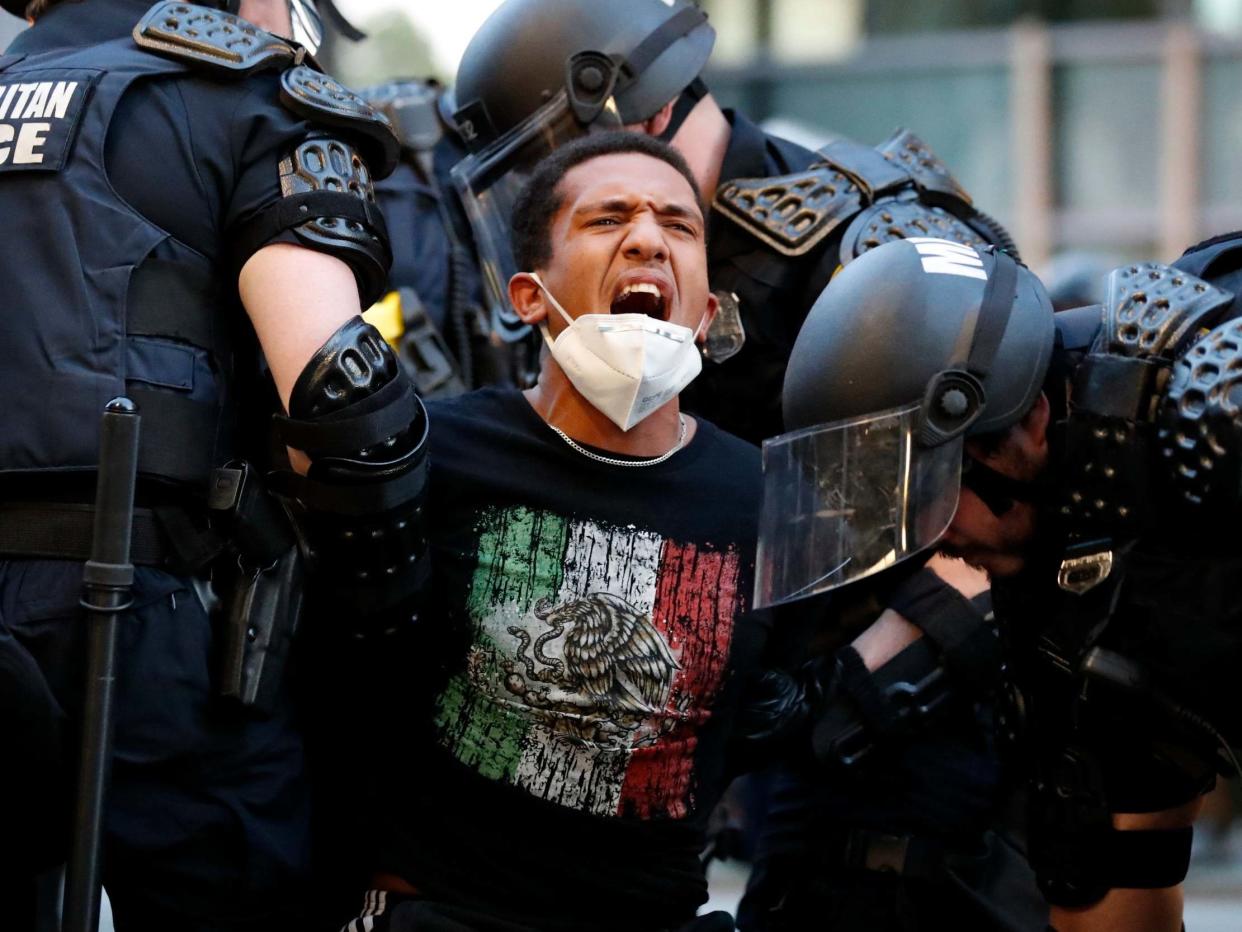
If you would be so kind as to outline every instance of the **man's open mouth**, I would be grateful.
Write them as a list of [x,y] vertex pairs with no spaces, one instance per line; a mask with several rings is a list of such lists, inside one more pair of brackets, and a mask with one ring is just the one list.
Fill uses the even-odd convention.
[[646,315],[662,321],[665,320],[667,302],[658,285],[652,282],[637,282],[623,286],[612,301],[610,308],[612,314],[638,313]]

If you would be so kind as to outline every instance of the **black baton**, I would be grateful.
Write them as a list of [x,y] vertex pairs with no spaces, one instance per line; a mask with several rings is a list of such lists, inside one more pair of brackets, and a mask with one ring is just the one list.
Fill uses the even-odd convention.
[[130,606],[133,577],[130,548],[137,465],[140,418],[135,403],[121,396],[108,403],[102,416],[99,470],[96,490],[91,558],[84,566],[82,605],[88,626],[88,660],[72,849],[68,865],[64,899],[64,932],[98,932],[101,899],[101,849],[105,799],[111,764],[114,719],[115,661],[118,618]]

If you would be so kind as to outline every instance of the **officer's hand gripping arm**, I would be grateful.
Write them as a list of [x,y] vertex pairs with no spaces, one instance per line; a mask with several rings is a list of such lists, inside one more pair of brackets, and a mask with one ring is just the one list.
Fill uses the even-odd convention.
[[774,755],[804,756],[808,748],[821,764],[852,767],[870,756],[876,747],[910,732],[949,705],[955,695],[983,695],[995,685],[1001,671],[1000,644],[983,611],[929,570],[922,570],[903,582],[888,600],[892,606],[852,644],[805,665],[797,672],[766,670],[747,685],[731,751],[749,767]]

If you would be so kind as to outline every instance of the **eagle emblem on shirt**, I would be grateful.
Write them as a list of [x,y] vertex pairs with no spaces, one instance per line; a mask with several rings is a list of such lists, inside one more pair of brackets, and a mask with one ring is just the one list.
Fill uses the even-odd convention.
[[[680,666],[670,646],[647,614],[610,592],[596,592],[558,604],[543,598],[533,607],[533,614],[547,628],[532,641],[529,631],[513,625],[507,631],[519,641],[514,661],[505,662],[507,690],[547,717],[558,736],[574,742],[598,746],[618,746],[648,718],[665,713],[673,679]],[[559,657],[548,653],[550,647],[558,649]]]

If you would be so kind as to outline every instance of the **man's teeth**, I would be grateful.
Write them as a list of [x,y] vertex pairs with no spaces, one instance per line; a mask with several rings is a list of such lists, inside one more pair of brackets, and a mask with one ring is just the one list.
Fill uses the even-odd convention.
[[653,283],[635,283],[637,284],[628,285],[623,289],[619,297],[624,298],[637,293],[653,295],[657,298],[661,297],[658,286]]

